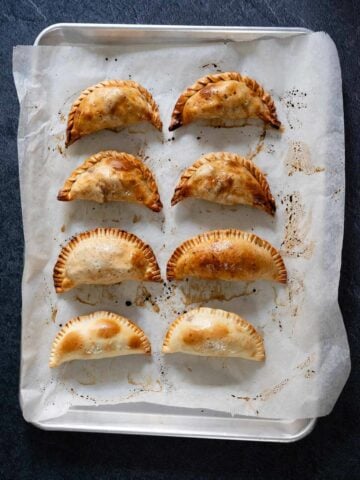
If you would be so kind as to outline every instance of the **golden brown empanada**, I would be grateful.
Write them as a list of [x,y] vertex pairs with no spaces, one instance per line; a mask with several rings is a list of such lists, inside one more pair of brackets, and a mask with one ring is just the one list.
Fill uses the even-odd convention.
[[57,367],[65,362],[78,359],[85,360],[106,358],[124,355],[139,354],[149,354],[152,350],[148,339],[142,330],[136,325],[126,318],[110,312],[102,311],[98,311],[90,314],[73,318],[62,327],[53,341],[49,364],[50,368]]
[[217,279],[231,281],[244,280],[242,281],[271,280],[283,283],[287,283],[287,272],[283,261],[278,251],[266,241],[253,234],[233,229],[206,232],[190,239],[181,244],[173,253],[167,264],[167,279],[172,280],[181,280],[188,277],[193,277],[211,280]]
[[94,230],[84,232],[74,237],[61,251],[55,266],[53,275],[56,292],[61,293],[83,284],[97,284],[106,285],[115,284],[127,280],[138,280],[160,282],[161,278],[159,267],[152,249],[135,235],[115,228],[98,228]]
[[259,208],[272,215],[275,213],[275,202],[270,190],[267,180],[261,171],[254,163],[247,159],[236,154],[225,152],[208,153],[194,163],[191,167],[184,171],[176,188],[171,203],[173,205],[188,197],[194,197],[226,205],[232,205],[243,204]]
[[152,210],[157,212],[161,210],[162,206],[154,177],[150,169],[138,158],[127,153],[114,151],[103,151],[88,158],[81,166],[74,170],[63,186],[58,195],[58,200],[69,201],[78,199],[95,201],[101,203],[115,201],[124,201],[143,204]]
[[236,314],[218,309],[208,308],[196,308],[178,317],[170,326],[167,332],[164,340],[162,349],[163,353],[174,353],[179,352],[192,355],[226,357],[239,357],[251,360],[260,361],[265,360],[265,353],[263,341],[261,336],[252,325]]
[[269,93],[265,92],[263,88],[253,79],[236,72],[225,72],[203,77],[182,93],[178,99],[173,111],[171,122],[169,129],[171,131],[197,120],[226,120],[235,121],[241,119],[254,118],[258,118],[278,129],[281,125],[276,114],[276,110],[274,102]]
[[105,129],[116,130],[123,127],[144,122],[150,122],[161,132],[162,126],[157,105],[149,91],[136,82],[128,80],[106,80],[83,91],[72,106],[68,119],[66,135],[66,147],[73,143],[83,136]]

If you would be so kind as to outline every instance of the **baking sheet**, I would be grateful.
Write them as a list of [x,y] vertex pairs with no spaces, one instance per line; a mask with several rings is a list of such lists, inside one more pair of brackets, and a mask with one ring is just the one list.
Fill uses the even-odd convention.
[[[331,40],[322,33],[286,40],[264,40],[239,45],[227,43],[177,47],[147,46],[107,48],[17,47],[14,56],[14,72],[22,107],[19,131],[19,157],[26,246],[26,260],[24,276],[23,357],[21,392],[25,418],[39,420],[59,416],[71,405],[148,401],[161,404],[209,408],[237,413],[277,418],[299,418],[323,415],[330,411],[345,381],[349,370],[348,347],[337,303],[337,291],[343,223],[344,168],[341,82],[337,54]],[[289,273],[289,287],[283,287],[259,282],[248,285],[191,281],[175,287],[131,283],[112,287],[86,287],[57,298],[51,283],[51,272],[61,244],[73,234],[88,228],[105,225],[123,228],[138,234],[153,246],[163,270],[170,254],[180,241],[207,229],[235,227],[253,231],[281,248]],[[117,134],[104,132],[82,140],[67,150],[63,150],[64,124],[70,105],[82,89],[105,78],[133,78],[151,90],[159,104],[164,124],[168,124],[173,105],[179,93],[200,76],[218,70],[237,70],[255,77],[272,91],[285,132],[281,135],[256,125],[240,129],[217,129],[194,125],[163,136],[144,126],[129,129]],[[267,174],[279,210],[274,221],[263,213],[240,207],[232,209],[197,201],[189,201],[173,209],[168,206],[178,175],[202,153],[222,149],[250,155]],[[87,156],[99,150],[113,148],[141,155],[155,172],[165,206],[164,215],[148,212],[139,206],[82,204],[65,205],[56,201],[56,193],[67,175]],[[162,357],[159,353],[161,341],[167,326],[179,312],[200,304],[215,306],[240,313],[264,333],[268,358],[264,366],[237,359],[226,360],[176,356]],[[150,335],[155,353],[151,359],[134,358],[71,363],[54,372],[47,370],[47,359],[53,335],[70,317],[102,308],[116,311],[134,320]],[[80,56],[82,64],[81,72],[75,66]],[[312,76],[303,76],[303,71],[313,71]],[[126,300],[132,301],[133,307],[125,307]]]

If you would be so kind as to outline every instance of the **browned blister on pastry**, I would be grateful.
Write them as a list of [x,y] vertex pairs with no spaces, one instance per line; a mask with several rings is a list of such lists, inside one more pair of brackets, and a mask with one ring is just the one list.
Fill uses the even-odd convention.
[[233,205],[242,204],[252,206],[263,210],[272,215],[275,213],[275,202],[270,190],[268,183],[264,175],[261,171],[254,163],[247,159],[235,154],[227,152],[214,152],[205,155],[198,160],[182,174],[180,180],[175,189],[171,204],[174,205],[188,197],[194,197],[225,205]]
[[197,120],[226,120],[233,121],[251,118],[258,118],[278,129],[281,125],[277,117],[275,105],[273,100],[270,95],[252,78],[244,76],[237,72],[225,72],[203,77],[181,94],[174,108],[169,129],[171,131]]
[[265,360],[265,353],[263,340],[261,336],[251,324],[236,314],[218,309],[208,308],[196,308],[178,317],[170,326],[167,332],[164,340],[162,349],[163,353],[181,353],[204,356],[229,357],[239,357],[251,360],[260,361]]
[[127,280],[135,280],[161,282],[161,277],[159,267],[152,249],[134,234],[114,228],[99,228],[79,234],[74,237],[61,251],[55,266],[53,275],[56,292],[61,293],[80,285],[91,284],[111,285]]
[[161,131],[162,127],[158,107],[149,91],[136,82],[128,80],[106,80],[102,82],[90,87],[83,91],[73,105],[69,114],[66,133],[66,146],[70,145],[82,137],[89,134],[105,129],[117,130],[123,127],[149,121],[156,128]]
[[58,333],[53,342],[50,357],[49,364],[50,368],[57,367],[65,362],[78,359],[83,360],[89,360],[136,354],[150,354],[151,348],[148,338],[140,328],[125,317],[106,311],[98,311],[87,315],[77,317],[72,319],[64,325]]
[[100,203],[118,201],[123,201],[143,204],[152,210],[157,212],[161,210],[162,206],[155,179],[150,169],[138,158],[127,153],[114,151],[103,151],[89,157],[81,166],[74,170],[63,186],[58,195],[58,200],[69,201],[78,199],[95,201]]
[[269,243],[254,234],[233,229],[217,230],[204,233],[190,239],[181,244],[173,253],[167,264],[167,279],[172,280],[181,280],[189,277],[193,277],[211,280],[243,281],[270,280],[282,283],[287,283],[287,272],[282,258],[277,250]]

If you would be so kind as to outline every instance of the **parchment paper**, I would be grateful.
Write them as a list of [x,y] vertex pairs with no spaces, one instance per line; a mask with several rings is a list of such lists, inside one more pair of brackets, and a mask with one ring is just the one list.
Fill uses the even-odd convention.
[[[110,47],[15,47],[14,52],[14,76],[21,107],[18,141],[22,207],[25,237],[25,262],[23,282],[21,400],[25,418],[30,421],[40,421],[64,414],[70,406],[144,402],[275,418],[317,417],[330,412],[347,378],[350,368],[348,345],[337,299],[344,217],[344,143],[341,75],[336,47],[325,33],[317,33],[283,40],[271,39],[240,43],[215,43],[187,45],[143,45]],[[238,228],[258,234],[280,249],[288,270],[289,282],[286,287],[269,282],[240,283],[189,281],[175,285],[129,282],[114,286],[89,286],[75,289],[63,295],[55,295],[51,273],[61,247],[75,234],[99,226],[113,226],[135,233],[153,247],[165,278],[166,261],[179,243],[198,233],[217,228]],[[173,134],[167,131],[173,106],[179,94],[202,75],[231,69],[256,78],[274,97],[284,132],[266,129],[259,123],[238,128],[217,128],[195,124],[180,129]],[[226,207],[197,200],[188,200],[171,209],[170,199],[181,172],[204,153],[223,150],[250,156],[267,175],[277,206],[276,218],[247,207]],[[115,149],[139,155],[155,173],[164,207],[163,213],[154,213],[141,206],[119,203],[100,205],[90,202],[58,202],[55,196],[68,175],[90,155],[105,149]],[[179,354],[164,356],[160,354],[162,340],[168,326],[180,313],[200,305],[216,307],[238,313],[253,324],[264,335],[267,358],[264,363],[235,359],[206,358]],[[106,131],[89,136],[64,150],[66,118],[72,103],[83,89],[102,80],[113,78],[136,80],[151,91],[159,105],[164,126],[162,135],[150,125],[133,126],[118,133]],[[48,359],[52,341],[61,326],[72,317],[102,309],[118,312],[136,322],[149,335],[153,350],[153,357],[134,356],[83,362],[75,361],[54,370],[48,368]]]

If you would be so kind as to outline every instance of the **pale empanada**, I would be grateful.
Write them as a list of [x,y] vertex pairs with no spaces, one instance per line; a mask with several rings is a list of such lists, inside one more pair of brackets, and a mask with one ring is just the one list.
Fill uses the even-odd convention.
[[128,80],[106,80],[83,91],[72,106],[68,119],[65,145],[69,146],[83,136],[105,129],[117,130],[123,127],[144,122],[151,122],[160,132],[162,128],[158,107],[149,91],[136,82]]
[[124,355],[139,354],[149,354],[152,350],[148,339],[142,330],[136,325],[126,318],[110,312],[102,311],[98,311],[87,315],[77,317],[72,319],[63,326],[53,341],[49,364],[50,367],[57,367],[65,362],[78,359],[82,360],[99,359]]
[[207,308],[197,308],[186,313],[178,317],[170,326],[165,337],[162,349],[163,353],[174,353],[178,352],[195,355],[206,356],[229,357],[239,357],[251,360],[261,361],[265,359],[265,354],[263,340],[261,336],[252,325],[236,314],[217,309]]
[[226,72],[203,77],[182,93],[178,99],[173,111],[171,122],[169,129],[171,131],[197,120],[219,120],[224,121],[228,120],[233,121],[250,118],[258,118],[278,129],[281,125],[277,117],[275,105],[273,100],[269,94],[253,79],[236,72]]
[[242,204],[256,207],[263,210],[272,215],[275,213],[275,202],[270,190],[267,180],[261,171],[254,163],[247,159],[236,154],[225,152],[218,152],[204,155],[183,173],[175,190],[171,203],[173,205],[188,197],[194,197],[226,205],[233,205]]
[[135,235],[115,228],[97,228],[97,229],[81,233],[73,238],[61,251],[55,266],[53,275],[56,292],[61,293],[83,284],[97,284],[106,285],[115,284],[127,280],[138,280],[160,282],[161,278],[159,267],[152,249]]
[[217,230],[204,233],[185,241],[175,250],[167,264],[167,279],[172,280],[180,280],[190,277],[194,277],[211,280],[217,279],[231,281],[243,280],[241,281],[271,280],[283,283],[287,283],[287,272],[282,258],[277,250],[269,243],[254,234],[233,229]]
[[63,186],[58,195],[58,200],[67,201],[79,199],[96,201],[100,203],[116,201],[124,201],[143,204],[152,210],[157,212],[161,210],[162,206],[154,177],[150,169],[138,158],[127,153],[114,151],[103,151],[88,158],[81,166],[74,170]]

